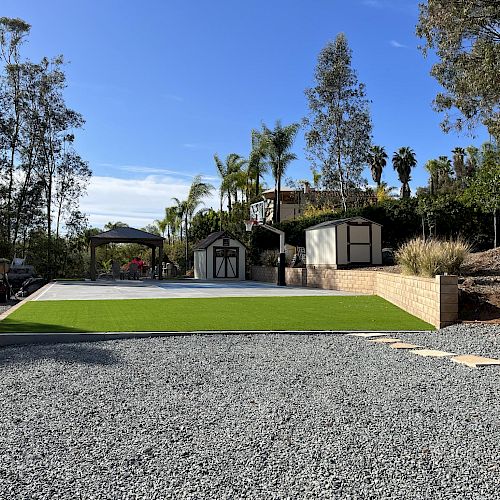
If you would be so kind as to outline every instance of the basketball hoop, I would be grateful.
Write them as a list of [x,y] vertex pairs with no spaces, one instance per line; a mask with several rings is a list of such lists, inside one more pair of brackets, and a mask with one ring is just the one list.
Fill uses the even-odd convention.
[[257,224],[257,221],[253,219],[249,219],[251,220],[245,221],[246,232],[251,232],[253,228],[253,226]]

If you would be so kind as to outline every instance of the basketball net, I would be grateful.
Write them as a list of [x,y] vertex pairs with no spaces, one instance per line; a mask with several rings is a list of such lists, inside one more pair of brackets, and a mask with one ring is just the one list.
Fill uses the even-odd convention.
[[245,221],[246,232],[251,232],[253,228],[253,226],[257,224],[257,221],[254,219],[249,219],[251,220]]

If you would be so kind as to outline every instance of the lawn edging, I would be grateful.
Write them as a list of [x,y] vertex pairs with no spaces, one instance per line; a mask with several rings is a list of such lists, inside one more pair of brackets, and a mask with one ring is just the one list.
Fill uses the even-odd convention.
[[[458,322],[458,277],[438,275],[434,278],[428,278],[378,271],[359,269],[335,269],[325,266],[307,266],[307,268],[286,268],[286,282],[295,286],[302,286],[377,295],[439,329]],[[251,279],[257,281],[274,282],[278,268],[261,266],[251,266]]]
[[202,330],[198,331],[162,331],[140,332],[89,332],[75,333],[71,332],[67,333],[62,332],[44,333],[0,333],[0,347],[9,347],[21,345],[36,345],[89,342],[95,342],[117,340],[135,339],[206,335],[271,335],[275,334],[286,335],[347,335],[355,333],[382,334],[393,335],[411,333],[422,333],[422,330],[378,331],[340,330],[270,330],[266,331],[260,330]]
[[0,321],[4,320],[10,315],[23,306],[23,305],[32,300],[35,299],[41,295],[52,286],[53,286],[54,282],[50,282],[45,285],[27,297],[24,298],[16,304],[11,307],[2,313],[0,315]]

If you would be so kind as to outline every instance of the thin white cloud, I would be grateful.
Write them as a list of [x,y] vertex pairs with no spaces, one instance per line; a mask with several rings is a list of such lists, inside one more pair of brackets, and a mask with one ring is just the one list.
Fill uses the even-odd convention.
[[[125,172],[143,174],[171,175],[184,177],[192,179],[199,174],[192,174],[164,168],[158,167],[153,167],[141,165],[118,165],[107,163],[100,163],[96,166],[116,169]],[[219,178],[216,176],[203,174],[198,175],[201,175],[202,179],[209,181],[217,180]]]
[[391,46],[395,48],[408,48],[408,46],[401,43],[395,40],[391,40],[390,43]]
[[193,149],[198,149],[202,147],[200,144],[194,143],[184,143],[183,146],[184,148]]
[[180,96],[173,94],[167,94],[169,93],[163,95],[163,97],[167,100],[178,102],[183,102],[184,100],[184,98]]
[[377,9],[389,9],[401,12],[414,14],[417,9],[418,11],[418,5],[414,3],[403,0],[361,0],[361,4],[367,7]]
[[[122,221],[134,227],[143,227],[157,219],[163,218],[164,208],[172,205],[172,196],[182,199],[187,196],[190,185],[189,181],[171,176],[149,175],[140,179],[126,179],[109,176],[93,176],[88,187],[87,194],[81,201],[81,210],[88,215],[90,224],[97,227],[101,227],[109,221]],[[216,189],[212,196],[205,199],[205,206],[217,208],[219,202]]]

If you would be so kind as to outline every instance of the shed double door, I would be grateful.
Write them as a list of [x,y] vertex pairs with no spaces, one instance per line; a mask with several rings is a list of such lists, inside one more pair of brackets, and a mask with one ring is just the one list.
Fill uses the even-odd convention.
[[238,271],[239,267],[239,248],[227,247],[214,247],[214,278],[223,278],[221,279],[235,278],[239,277]]
[[347,229],[347,244],[348,262],[354,264],[364,264],[372,262],[372,235],[371,224],[348,224]]

